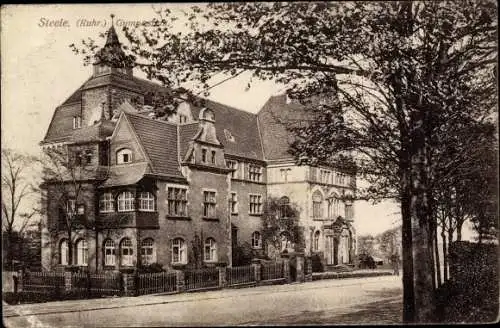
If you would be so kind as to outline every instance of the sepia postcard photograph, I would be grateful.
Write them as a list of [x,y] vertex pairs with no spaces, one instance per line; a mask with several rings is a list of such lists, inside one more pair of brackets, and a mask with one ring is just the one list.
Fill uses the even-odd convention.
[[91,4],[5,4],[1,6],[1,126],[2,318],[4,327],[152,327],[205,326],[482,324],[499,322],[498,99],[498,3],[491,0],[440,1],[373,1],[235,2]]

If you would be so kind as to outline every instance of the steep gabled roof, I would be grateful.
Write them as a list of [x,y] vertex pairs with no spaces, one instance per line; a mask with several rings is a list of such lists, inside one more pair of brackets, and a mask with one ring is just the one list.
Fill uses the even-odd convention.
[[199,124],[198,122],[188,123],[190,124],[180,125],[179,128],[179,138],[180,152],[180,156],[181,160],[184,159],[189,147],[189,143],[193,138],[198,130]]
[[295,138],[292,132],[286,129],[291,125],[301,124],[307,122],[312,114],[307,112],[301,104],[294,102],[286,103],[286,95],[272,96],[264,105],[257,115],[264,152],[264,156],[268,160],[287,159],[293,157],[288,151]]
[[204,100],[203,106],[192,106],[193,117],[198,117],[200,111],[204,106],[214,111],[215,117],[215,124],[218,140],[223,144],[225,153],[232,155],[248,158],[263,160],[263,154],[260,139],[257,120],[257,115],[209,100]]
[[142,146],[151,162],[153,173],[182,177],[179,167],[178,158],[177,135],[177,126],[168,122],[150,119],[140,115],[128,113],[123,113],[127,118],[139,139]]

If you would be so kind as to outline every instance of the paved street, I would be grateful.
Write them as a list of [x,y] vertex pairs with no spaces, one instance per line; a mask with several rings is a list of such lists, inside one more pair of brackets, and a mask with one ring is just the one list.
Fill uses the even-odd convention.
[[[283,324],[339,324],[362,323],[399,323],[401,319],[402,297],[401,277],[393,276],[331,280],[323,280],[301,284],[282,285],[192,293],[173,295],[152,295],[134,298],[130,297],[110,300],[104,305],[105,300],[93,300],[73,301],[11,307],[9,311],[16,311],[23,315],[4,318],[4,324],[8,327],[80,327],[153,326],[234,325]],[[105,305],[108,309],[96,309]],[[39,313],[34,316],[29,313]]]

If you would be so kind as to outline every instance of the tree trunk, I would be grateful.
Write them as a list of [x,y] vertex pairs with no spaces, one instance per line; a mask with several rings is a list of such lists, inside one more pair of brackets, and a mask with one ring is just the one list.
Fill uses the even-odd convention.
[[412,229],[410,211],[410,197],[409,193],[410,187],[409,175],[407,171],[402,173],[402,192],[401,203],[402,225],[402,257],[403,261],[402,265],[403,273],[403,322],[408,323],[414,322],[415,318],[415,307],[413,275]]
[[438,240],[437,225],[436,228],[434,232],[434,241],[435,261],[436,265],[437,281],[437,287],[441,286],[442,282],[441,275],[441,266],[439,254],[439,247]]
[[[463,220],[459,220],[459,218],[457,218],[456,233],[457,231],[457,241],[461,241],[462,238],[462,234]],[[451,240],[450,241],[451,243]]]
[[447,245],[446,235],[445,233],[444,226],[441,231],[441,235],[443,243],[442,247],[443,251],[443,260],[444,266],[443,277],[444,281],[447,281],[448,279],[448,264]]

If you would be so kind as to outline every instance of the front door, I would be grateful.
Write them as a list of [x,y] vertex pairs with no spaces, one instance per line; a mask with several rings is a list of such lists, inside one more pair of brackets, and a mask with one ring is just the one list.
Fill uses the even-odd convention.
[[326,261],[327,265],[331,265],[336,264],[336,260],[335,243],[334,239],[332,235],[327,235],[325,239],[325,253]]

